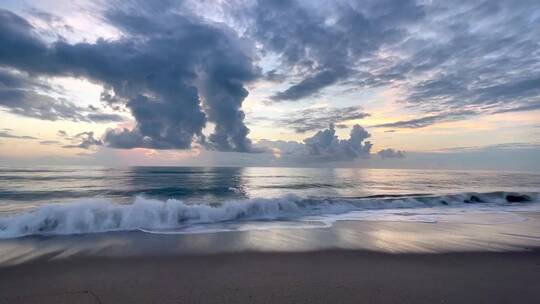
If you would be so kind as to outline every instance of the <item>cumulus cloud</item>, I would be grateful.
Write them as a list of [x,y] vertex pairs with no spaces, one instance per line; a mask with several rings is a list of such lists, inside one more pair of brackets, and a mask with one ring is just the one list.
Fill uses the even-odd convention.
[[378,152],[377,151],[377,155],[383,159],[394,158],[405,158],[405,154],[403,151],[399,150],[395,150],[391,148],[386,148],[388,149],[383,149]]
[[[272,154],[277,158],[284,158],[290,163],[315,163],[340,162],[353,161],[357,159],[370,158],[373,144],[366,139],[371,137],[369,132],[359,125],[354,125],[347,139],[340,139],[336,134],[335,126],[331,124],[327,129],[320,130],[313,135],[304,139],[303,142],[278,140],[278,141],[264,139],[257,142],[256,147],[267,152]],[[381,159],[398,158],[404,158],[406,154],[402,151],[388,148],[379,151],[377,154]]]
[[[133,147],[134,142],[144,147],[150,147],[158,149],[189,148],[194,138],[208,147],[222,151],[235,151],[246,152],[251,150],[251,142],[247,137],[249,130],[244,123],[244,114],[241,109],[242,103],[248,93],[243,84],[255,79],[259,72],[245,51],[245,43],[231,30],[221,25],[213,24],[195,17],[170,14],[159,16],[132,15],[123,11],[113,11],[107,15],[108,19],[133,37],[143,38],[148,41],[140,47],[141,54],[135,54],[137,61],[151,71],[152,77],[141,83],[139,74],[150,72],[147,70],[136,72],[134,78],[126,74],[121,81],[132,80],[134,85],[150,90],[158,97],[153,97],[135,92],[122,93],[122,87],[112,84],[114,92],[129,100],[127,104],[137,122],[137,127],[128,134],[126,130],[110,132],[105,137],[111,147]],[[214,133],[207,138],[201,133],[207,120],[215,125]]]
[[[187,149],[196,140],[214,149],[230,151],[249,151],[251,143],[247,136],[249,132],[243,121],[242,103],[247,94],[244,84],[258,77],[259,72],[248,55],[246,44],[234,32],[222,24],[215,24],[192,15],[182,15],[171,12],[155,15],[142,11],[124,10],[117,7],[105,13],[106,19],[121,30],[125,36],[117,40],[99,40],[94,43],[83,42],[74,44],[59,40],[49,45],[36,36],[34,29],[26,20],[8,11],[2,10],[0,14],[0,65],[35,75],[84,77],[103,84],[115,94],[106,100],[115,103],[123,101],[136,120],[136,127],[131,130],[112,130],[104,137],[111,147],[124,148],[136,147],[131,145],[125,146],[118,136],[133,138],[130,143],[157,149]],[[67,103],[57,103],[59,108],[52,111],[56,114],[72,110],[73,119],[81,120],[78,108],[70,109]],[[207,138],[201,133],[208,120],[215,125],[215,131]],[[118,120],[117,116],[100,114],[90,117],[99,120]],[[19,106],[22,100],[32,100],[36,98],[20,98],[10,102]],[[49,100],[40,103],[50,105],[55,103]],[[51,118],[39,113],[44,119]]]
[[350,135],[348,139],[339,139],[335,132],[335,128],[332,123],[327,129],[321,130],[316,133],[312,136],[304,139],[302,143],[291,141],[277,141],[263,140],[258,142],[256,146],[264,148],[276,156],[288,155],[298,157],[302,157],[302,162],[317,161],[321,162],[342,161],[350,161],[359,158],[369,158],[372,144],[365,140],[371,136],[366,130],[359,125],[355,125],[351,130]]
[[335,127],[331,124],[329,128],[318,132],[311,137],[304,139],[304,142],[310,155],[319,156],[325,158],[329,158],[333,160],[350,160],[362,157],[369,157],[372,145],[370,141],[364,141],[371,136],[366,130],[359,125],[354,125],[350,133],[349,139],[340,140],[336,134],[335,136]]

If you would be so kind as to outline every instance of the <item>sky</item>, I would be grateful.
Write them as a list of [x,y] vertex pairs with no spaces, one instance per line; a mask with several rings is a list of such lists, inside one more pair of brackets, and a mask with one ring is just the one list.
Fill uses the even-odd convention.
[[414,0],[273,0],[185,0],[135,1],[3,0],[0,4],[0,165],[183,165],[206,166],[292,166],[509,170],[540,171],[540,2],[495,0],[458,1]]

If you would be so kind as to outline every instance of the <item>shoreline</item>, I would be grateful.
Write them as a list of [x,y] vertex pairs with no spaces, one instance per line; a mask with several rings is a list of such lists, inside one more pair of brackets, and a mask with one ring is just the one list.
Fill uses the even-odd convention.
[[523,252],[471,252],[430,254],[420,253],[397,254],[356,250],[328,250],[304,252],[244,252],[171,256],[107,257],[80,257],[51,261],[36,260],[25,264],[3,268],[0,272],[0,303],[246,303],[359,303],[508,303],[512,302],[537,303],[540,296],[540,249]]
[[[200,255],[245,252],[302,252],[332,250],[355,250],[388,253],[437,253],[460,252],[501,252],[524,251],[540,247],[540,212],[515,212],[509,215],[521,217],[523,220],[493,224],[404,222],[347,220],[337,221],[330,227],[304,228],[273,228],[261,230],[236,231],[188,234],[159,234],[140,232],[115,232],[60,236],[34,236],[0,240],[0,267],[27,263],[45,257],[52,260],[79,257],[130,257]],[[472,214],[477,222],[482,220],[482,216],[493,216],[484,214]]]
[[48,237],[30,237],[0,241],[0,303],[253,303],[512,303],[537,303],[540,298],[540,212],[518,213],[527,220],[492,225],[449,223],[339,221],[330,228],[280,229],[176,235],[162,235],[139,232],[124,232]]

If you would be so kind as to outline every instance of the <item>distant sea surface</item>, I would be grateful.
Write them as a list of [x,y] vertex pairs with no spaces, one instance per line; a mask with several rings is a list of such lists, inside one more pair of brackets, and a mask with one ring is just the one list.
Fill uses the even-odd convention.
[[[137,230],[154,233],[196,233],[217,231],[328,226],[337,220],[419,221],[424,222],[461,221],[468,212],[502,213],[523,210],[539,210],[540,174],[531,173],[475,171],[442,171],[339,168],[215,168],[193,167],[143,167],[121,168],[84,167],[0,167],[0,238],[12,238],[33,235],[81,234],[114,231],[128,231]],[[511,216],[498,216],[491,222],[514,220]]]

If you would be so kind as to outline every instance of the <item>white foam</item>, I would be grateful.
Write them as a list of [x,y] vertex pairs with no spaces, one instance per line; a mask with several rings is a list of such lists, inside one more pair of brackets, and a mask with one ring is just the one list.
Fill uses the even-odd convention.
[[32,211],[0,218],[0,238],[9,238],[39,234],[77,234],[94,232],[125,231],[144,229],[168,229],[179,228],[184,225],[222,222],[235,219],[271,219],[297,213],[298,207],[291,198],[274,199],[270,200],[260,199],[255,199],[248,202],[229,202],[218,207],[203,204],[191,205],[172,199],[161,201],[137,197],[132,204],[116,204],[103,199],[88,199],[68,204],[53,204],[41,206]]
[[[434,223],[444,221],[481,222],[470,217],[464,217],[463,212],[467,211],[493,214],[482,218],[483,223],[502,223],[523,220],[509,212],[501,213],[501,208],[513,211],[538,209],[539,204],[534,203],[510,205],[505,200],[505,193],[473,194],[484,203],[470,204],[471,194],[463,194],[433,197],[374,198],[356,199],[305,199],[295,196],[268,199],[260,198],[224,202],[213,204],[190,204],[174,199],[162,201],[137,196],[132,204],[118,204],[105,199],[90,198],[71,203],[42,205],[31,211],[26,210],[6,216],[0,216],[0,238],[13,238],[31,235],[60,235],[139,230],[160,233],[187,233],[248,230],[301,227],[305,228],[326,226],[337,220],[411,221]],[[526,194],[536,201],[538,196],[534,194]],[[266,221],[261,224],[253,223],[262,220]],[[215,225],[224,222],[228,225]]]

